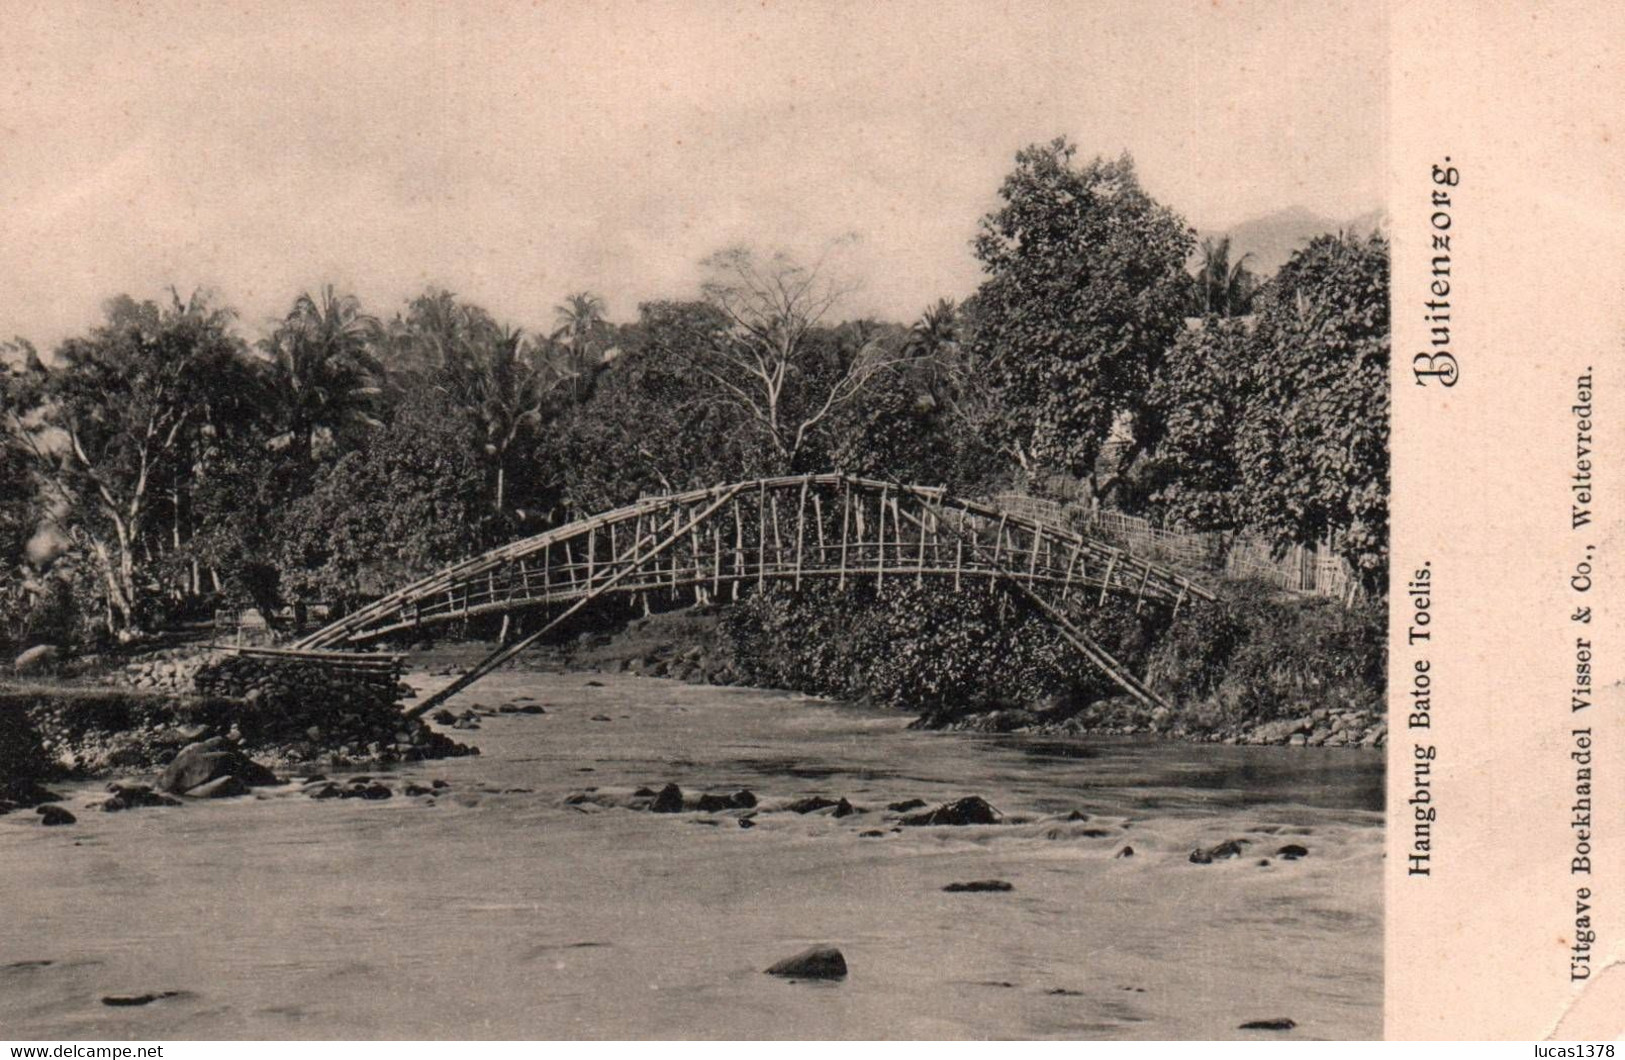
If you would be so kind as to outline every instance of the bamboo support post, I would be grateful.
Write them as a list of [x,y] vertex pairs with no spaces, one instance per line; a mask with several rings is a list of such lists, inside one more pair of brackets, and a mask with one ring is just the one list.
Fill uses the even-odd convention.
[[843,489],[842,494],[842,526],[838,586],[838,590],[845,590],[848,561],[849,533],[849,524],[851,520],[851,494],[849,489]]
[[994,571],[990,571],[989,578],[990,586],[996,582],[996,571],[1000,562],[1004,541],[1004,533],[1007,516],[1002,514],[995,530],[995,546],[991,562]]
[[1121,554],[1114,551],[1104,573],[1101,591],[1097,606],[1104,604],[1107,595],[1109,591],[1115,567]]
[[769,504],[772,520],[774,552],[774,559],[773,566],[775,573],[780,572],[784,564],[784,553],[780,527],[780,516],[778,502],[778,493],[775,491],[769,495]]
[[[540,629],[509,646],[501,648],[447,686],[406,712],[408,717],[419,717],[515,657],[526,648],[598,596],[610,589],[639,568],[637,562],[627,561],[600,586],[591,589],[570,607],[544,625]],[[686,528],[679,528],[643,556],[645,561],[655,559],[679,540],[686,532]],[[698,521],[709,516],[728,499],[734,496],[740,488],[736,486],[695,517]]]
[[886,516],[888,508],[888,498],[887,491],[883,489],[879,501],[877,512],[877,532],[876,592],[877,596],[883,591],[885,567],[886,531]]
[[759,590],[765,587],[766,571],[766,549],[767,543],[766,520],[767,511],[766,504],[767,494],[765,480],[759,483],[759,499],[758,516],[756,529],[758,536],[758,559],[757,563],[758,583]]
[[820,495],[814,493],[812,497],[814,508],[814,519],[816,530],[819,566],[824,566],[827,562],[825,528]]
[[720,596],[721,590],[722,550],[722,533],[720,523],[712,522],[711,527],[714,548],[713,571],[713,590],[715,595]]
[[796,533],[796,545],[794,571],[794,588],[800,590],[803,567],[803,557],[806,505],[808,496],[808,481],[803,480],[799,495]]

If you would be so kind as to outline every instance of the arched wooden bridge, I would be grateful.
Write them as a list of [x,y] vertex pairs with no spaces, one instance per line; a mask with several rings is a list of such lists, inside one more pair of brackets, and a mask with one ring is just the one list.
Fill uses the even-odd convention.
[[309,652],[360,647],[383,636],[477,616],[563,607],[543,628],[497,652],[412,712],[420,714],[507,661],[587,603],[607,595],[692,595],[698,600],[737,596],[741,587],[822,579],[843,586],[866,578],[882,593],[889,581],[951,578],[956,587],[980,582],[1009,584],[1031,597],[1075,646],[1134,695],[1156,701],[1156,697],[1064,616],[1068,602],[1079,597],[1103,601],[1109,593],[1177,608],[1189,597],[1213,600],[1212,594],[1174,571],[1143,561],[1124,550],[1058,526],[949,494],[941,488],[898,484],[838,473],[760,479],[646,499],[509,544],[459,563],[396,591],[303,638],[292,647]]

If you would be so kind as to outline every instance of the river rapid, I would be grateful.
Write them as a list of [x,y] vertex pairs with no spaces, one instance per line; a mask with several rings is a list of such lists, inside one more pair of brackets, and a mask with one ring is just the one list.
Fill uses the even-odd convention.
[[[527,698],[547,714],[502,714],[457,737],[480,746],[481,757],[406,765],[387,775],[398,794],[386,801],[306,799],[295,784],[240,798],[110,814],[87,808],[101,785],[63,786],[77,825],[42,829],[33,813],[0,816],[0,1038],[31,1040],[273,1038],[1377,1038],[1382,1033],[1382,752],[1109,740],[1055,740],[908,731],[905,716],[774,692],[618,676],[499,672],[451,702],[454,710]],[[613,799],[672,781],[689,793],[752,790],[761,801],[749,828],[738,812],[660,814],[565,800],[578,793]],[[899,827],[886,804],[917,798],[933,804],[979,794],[1006,815],[999,826]],[[850,968],[843,982],[794,982],[762,974],[767,966],[814,943],[840,947]],[[841,818],[780,808],[810,794],[848,799],[864,812]],[[1193,865],[1191,850],[1242,839],[1244,856]],[[949,882],[1008,880],[1009,892],[944,893]],[[1241,1023],[1284,1016],[1292,1031],[1241,1031]],[[109,1006],[103,997],[168,993],[146,1005]],[[439,796],[406,797],[400,787],[446,780]],[[1288,842],[1309,849],[1299,861],[1274,856]],[[414,676],[425,691],[445,679]]]

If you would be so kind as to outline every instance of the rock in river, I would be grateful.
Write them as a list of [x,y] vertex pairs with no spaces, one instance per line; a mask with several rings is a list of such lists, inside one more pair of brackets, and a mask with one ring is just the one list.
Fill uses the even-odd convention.
[[731,796],[707,793],[699,795],[695,808],[702,812],[718,812],[734,808],[734,804]]
[[952,893],[967,892],[1005,892],[1013,890],[1013,885],[1007,881],[993,879],[951,883],[943,887],[943,891]]
[[108,785],[107,789],[112,795],[100,804],[104,812],[117,812],[129,809],[145,807],[171,807],[181,805],[181,801],[153,791],[150,786],[141,784],[122,784],[114,782]]
[[1286,1031],[1294,1029],[1297,1025],[1294,1020],[1284,1017],[1254,1020],[1241,1023],[1238,1029],[1253,1030]]
[[351,787],[340,792],[339,797],[345,799],[357,798],[372,801],[390,799],[393,795],[392,789],[379,781],[366,784],[356,784]]
[[1231,839],[1206,849],[1196,849],[1190,854],[1189,859],[1192,863],[1201,864],[1209,864],[1216,860],[1221,860],[1239,857],[1243,853],[1241,845],[1247,841]]
[[102,998],[102,1004],[111,1007],[136,1007],[148,1005],[156,1001],[183,996],[181,991],[165,991],[131,995],[107,995]]
[[40,815],[42,826],[57,826],[68,825],[76,823],[76,817],[70,812],[58,806],[47,804],[36,807],[36,813]]
[[841,979],[846,977],[848,970],[844,957],[839,949],[828,946],[815,946],[776,963],[766,970],[767,974],[790,978],[809,979]]
[[235,797],[250,794],[250,788],[239,778],[232,775],[225,775],[188,790],[185,793],[187,797],[203,799]]
[[1294,860],[1308,856],[1309,852],[1304,846],[1297,844],[1288,844],[1283,846],[1276,851],[1276,856],[1286,860]]
[[904,817],[901,822],[906,825],[982,825],[999,823],[1002,815],[980,796],[969,796],[924,812]]
[[683,794],[679,786],[674,783],[667,783],[655,797],[649,808],[654,813],[677,813],[683,810]]
[[784,808],[799,814],[806,814],[833,807],[839,806],[845,799],[839,801],[820,796],[812,796],[792,802]]

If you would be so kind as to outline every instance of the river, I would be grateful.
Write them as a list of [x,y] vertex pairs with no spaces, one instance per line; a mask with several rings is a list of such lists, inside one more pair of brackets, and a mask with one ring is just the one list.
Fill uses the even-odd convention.
[[[439,797],[314,801],[291,786],[244,798],[108,814],[86,809],[99,785],[65,786],[77,825],[42,830],[31,813],[0,819],[0,1039],[416,1038],[1377,1038],[1382,1032],[1382,752],[1233,747],[1125,740],[1061,741],[907,731],[904,716],[781,693],[630,677],[502,672],[460,695],[452,708],[530,698],[546,715],[504,714],[465,734],[481,757],[409,765],[390,773],[390,784],[448,782]],[[564,801],[592,787],[608,800],[671,780],[689,792],[751,789],[762,802],[749,829],[732,813],[666,815]],[[898,828],[886,804],[916,797],[934,804],[975,793],[1007,815],[1001,826]],[[817,942],[840,947],[850,968],[844,982],[793,982],[762,974],[769,964]],[[816,794],[847,798],[864,812],[843,818],[778,810],[784,801]],[[1245,838],[1242,857],[1193,865],[1191,849]],[[944,893],[946,883],[993,878],[1013,885],[1003,893]],[[1241,1022],[1282,1017],[1295,1021],[1293,1031],[1242,1031]],[[172,993],[144,1006],[107,1006],[104,996]],[[1285,842],[1309,848],[1299,861],[1273,856]]]

